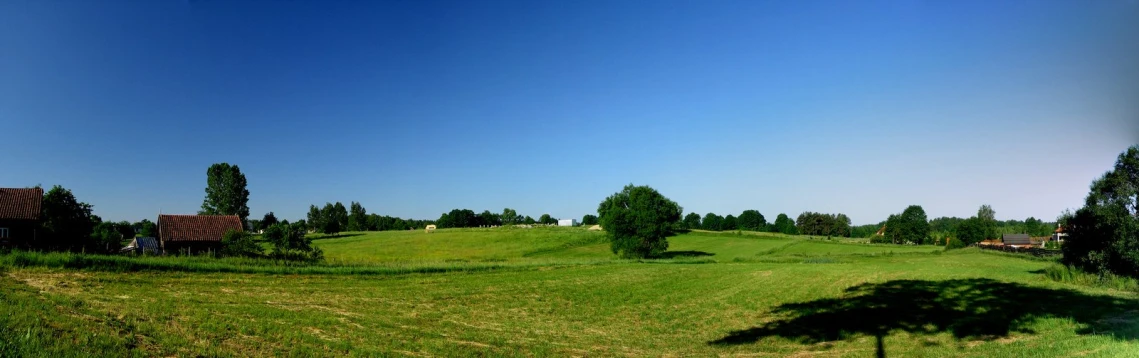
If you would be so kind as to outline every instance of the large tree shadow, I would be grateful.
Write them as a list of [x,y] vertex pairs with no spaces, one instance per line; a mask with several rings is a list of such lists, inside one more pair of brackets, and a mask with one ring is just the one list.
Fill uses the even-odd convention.
[[708,344],[729,345],[752,343],[765,337],[778,336],[806,343],[815,343],[850,338],[863,334],[877,337],[877,356],[885,357],[882,338],[895,330],[930,335],[946,331],[959,339],[976,339],[989,340],[1007,336],[1012,332],[1034,333],[1027,327],[1036,320],[1050,317],[1069,318],[1081,326],[1077,334],[1101,334],[1129,340],[1139,338],[1139,321],[1127,318],[1139,315],[1139,300],[1088,294],[1066,289],[1048,289],[979,278],[938,281],[902,280],[856,285],[845,290],[844,297],[785,304],[775,307],[771,312],[780,319],[758,326],[733,332]]
[[702,251],[667,251],[653,257],[654,258],[665,259],[669,259],[685,257],[693,257],[712,256],[715,254]]

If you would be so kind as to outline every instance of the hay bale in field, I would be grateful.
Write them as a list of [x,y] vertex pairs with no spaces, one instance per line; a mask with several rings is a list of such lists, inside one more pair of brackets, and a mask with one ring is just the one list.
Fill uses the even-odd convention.
[[432,224],[426,226],[425,231],[426,233],[430,233],[436,230],[436,225]]
[[587,229],[590,231],[599,231],[603,230],[600,225],[594,225],[590,227]]

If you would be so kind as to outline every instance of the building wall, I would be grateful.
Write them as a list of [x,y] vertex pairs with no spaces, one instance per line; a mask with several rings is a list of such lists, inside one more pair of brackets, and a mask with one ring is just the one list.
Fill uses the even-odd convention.
[[37,238],[39,226],[37,221],[23,220],[0,219],[0,228],[7,228],[9,232],[9,238],[5,240],[10,244],[23,246],[31,242]]

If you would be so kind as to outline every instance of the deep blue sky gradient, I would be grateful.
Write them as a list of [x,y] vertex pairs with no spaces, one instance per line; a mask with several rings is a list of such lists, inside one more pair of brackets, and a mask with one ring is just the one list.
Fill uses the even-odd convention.
[[921,204],[930,216],[972,216],[980,204],[992,204],[1000,219],[1054,218],[1064,209],[1079,206],[1091,181],[1110,168],[1119,152],[1139,141],[1139,1],[563,1],[392,1],[261,1],[236,4],[220,1],[7,1],[0,8],[0,187],[64,184],[105,219],[134,221],[164,213],[195,213],[204,197],[205,169],[214,162],[237,163],[248,176],[253,217],[272,211],[287,219],[303,218],[309,204],[360,201],[371,213],[431,219],[453,208],[500,211],[507,206],[531,216],[580,217],[627,183],[648,184],[680,203],[688,212],[728,214],[756,208],[772,220],[781,211],[793,217],[804,210],[847,213],[856,224],[875,223],[911,204]]

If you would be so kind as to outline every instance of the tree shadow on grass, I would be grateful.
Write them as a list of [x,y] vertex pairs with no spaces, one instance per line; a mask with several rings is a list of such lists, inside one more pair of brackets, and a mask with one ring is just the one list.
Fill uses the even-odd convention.
[[667,251],[654,257],[660,259],[668,259],[688,257],[695,257],[712,256],[715,254],[701,251]]
[[765,337],[778,336],[809,344],[851,338],[857,335],[868,335],[877,337],[877,356],[884,357],[883,337],[894,331],[931,335],[947,331],[958,339],[975,339],[990,340],[1007,336],[1012,332],[1035,333],[1028,327],[1036,320],[1053,317],[1070,319],[1082,327],[1075,333],[1109,335],[1119,339],[1133,340],[1139,337],[1139,320],[1130,317],[1139,317],[1139,300],[1088,294],[1066,289],[1049,289],[979,278],[938,281],[902,280],[856,285],[845,290],[844,297],[785,304],[775,307],[771,312],[780,319],[758,326],[733,332],[708,344],[715,345],[733,345],[753,343]]
[[340,233],[336,234],[322,234],[322,236],[313,237],[313,240],[332,239],[352,237],[359,236],[363,236],[365,233]]

